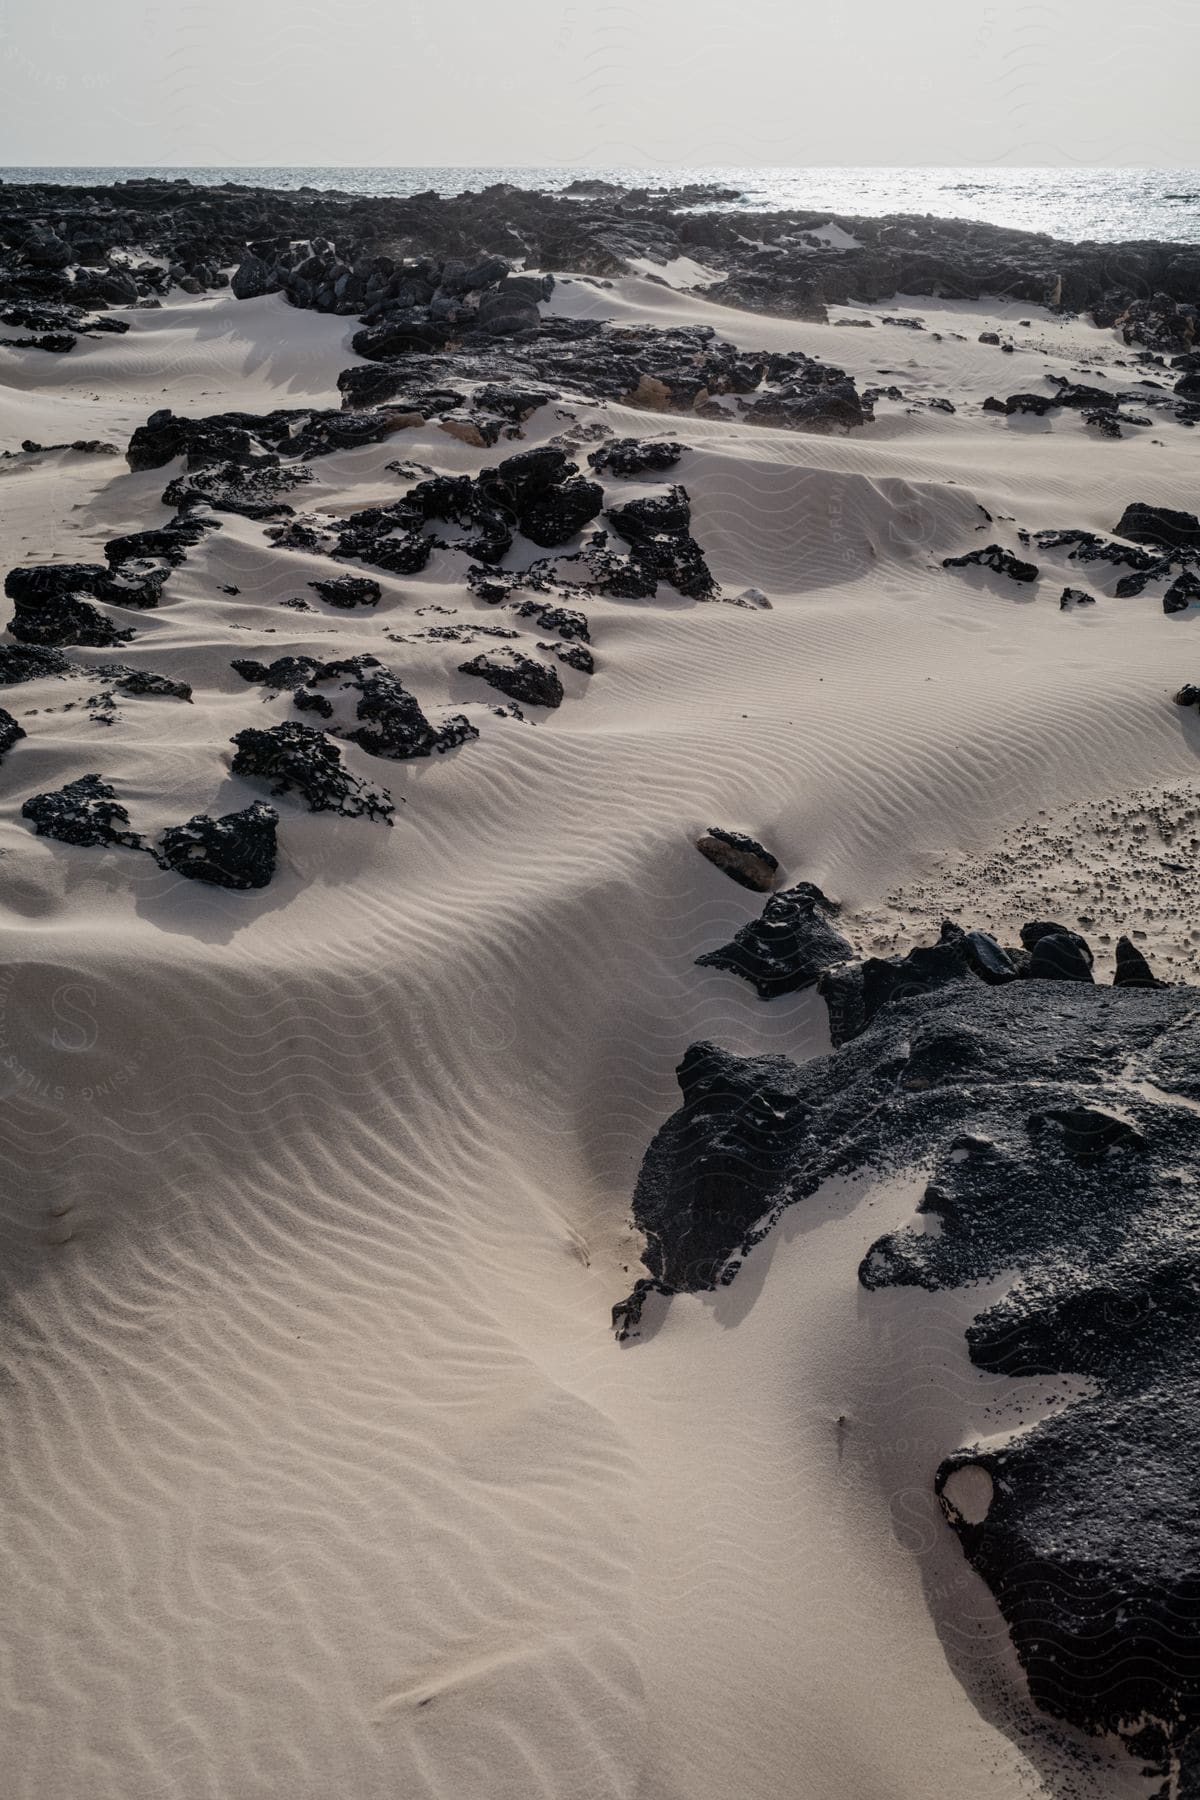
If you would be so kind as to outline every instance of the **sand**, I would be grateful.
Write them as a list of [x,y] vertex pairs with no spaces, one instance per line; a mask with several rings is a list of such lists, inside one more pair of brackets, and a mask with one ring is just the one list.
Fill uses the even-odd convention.
[[[1129,500],[1194,505],[1194,447],[1175,424],[1097,440],[1075,415],[1012,422],[979,413],[977,400],[1113,361],[1112,335],[1006,304],[895,303],[836,316],[919,315],[926,332],[754,318],[697,299],[676,267],[663,279],[560,283],[554,306],[628,321],[709,323],[741,345],[800,348],[958,412],[880,403],[878,424],[848,437],[805,437],[728,422],[579,407],[621,433],[678,437],[699,540],[725,590],[764,589],[770,612],[677,600],[590,605],[596,676],[564,672],[566,704],[537,721],[495,717],[456,645],[411,635],[445,618],[494,620],[443,555],[368,613],[300,615],[279,606],[328,565],[269,547],[260,526],[228,515],[144,616],[126,659],[195,684],[193,706],[130,698],[111,729],[90,720],[80,683],[43,682],[3,696],[28,733],[2,768],[3,1381],[6,1655],[0,1669],[6,1795],[16,1800],[784,1800],[1144,1793],[1132,1764],[1032,1718],[996,1610],[936,1513],[931,1475],[946,1452],[1070,1399],[1066,1383],[1004,1383],[968,1368],[961,1332],[980,1295],[862,1294],[854,1271],[871,1240],[912,1217],[921,1178],[830,1191],[791,1213],[726,1291],[651,1305],[642,1341],[618,1347],[608,1323],[638,1255],[627,1207],[642,1150],[675,1101],[674,1065],[693,1038],[805,1057],[828,1047],[823,1005],[810,993],[770,1003],[695,960],[759,910],[692,848],[708,824],[746,829],[844,903],[847,934],[871,948],[934,932],[945,906],[971,924],[1010,928],[1031,896],[1096,921],[1092,943],[1136,923],[1180,975],[1193,966],[1192,922],[1162,871],[1153,809],[1195,810],[1197,727],[1169,698],[1199,673],[1190,614],[1165,618],[1154,594],[1061,613],[1049,573],[1035,594],[939,562],[1015,527],[976,532],[982,517],[1109,532]],[[287,715],[230,671],[231,657],[381,653],[434,716],[465,709],[481,739],[421,764],[346,761],[402,801],[395,829],[310,814],[283,798],[279,873],[257,896],[181,884],[139,858],[34,839],[21,800],[93,769],[112,781],[144,830],[259,796],[228,771],[234,730]],[[177,297],[68,357],[5,352],[0,445],[127,436],[150,413],[335,403],[354,322],[290,310],[279,298]],[[162,521],[163,474],[67,452],[0,463],[3,563],[96,557],[107,536]],[[396,495],[396,454],[457,473],[511,452],[474,450],[432,427],[318,461],[303,506],[340,512]],[[1098,892],[1070,888],[1087,857],[1109,871]],[[564,427],[547,407],[526,428],[530,445]],[[975,340],[1000,325],[1019,345],[1012,357]]]

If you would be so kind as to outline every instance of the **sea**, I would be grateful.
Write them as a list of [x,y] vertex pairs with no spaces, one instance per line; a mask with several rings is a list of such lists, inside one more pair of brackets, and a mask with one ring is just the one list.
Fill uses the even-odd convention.
[[406,197],[431,190],[447,196],[502,183],[557,192],[582,177],[657,190],[698,183],[736,190],[738,199],[718,204],[751,212],[798,210],[869,216],[903,212],[972,219],[1078,241],[1116,242],[1135,238],[1200,244],[1200,168],[1010,167],[578,167],[533,167],[20,167],[0,168],[5,183],[99,184],[148,178],[185,179],[204,185],[226,182],[291,189],[307,186],[372,196]]

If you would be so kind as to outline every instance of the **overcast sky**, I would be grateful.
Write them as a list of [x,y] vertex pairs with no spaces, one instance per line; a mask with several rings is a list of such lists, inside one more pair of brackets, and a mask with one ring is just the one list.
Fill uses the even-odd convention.
[[69,165],[720,164],[1100,163],[1179,166],[1200,163],[1194,92],[1200,9],[1188,0],[1052,0],[1047,4],[980,4],[978,0],[832,0],[820,7],[779,0],[300,0],[0,0],[0,163]]

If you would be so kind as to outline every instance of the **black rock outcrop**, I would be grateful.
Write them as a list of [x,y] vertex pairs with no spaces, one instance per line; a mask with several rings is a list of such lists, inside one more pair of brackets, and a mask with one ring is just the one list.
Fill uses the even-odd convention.
[[814,984],[825,970],[854,956],[853,946],[830,924],[830,916],[840,910],[813,883],[802,882],[771,895],[760,918],[742,927],[730,943],[696,958],[697,965],[732,972],[753,983],[761,999],[770,999]]
[[[861,1261],[861,1286],[952,1287],[1006,1276],[1005,1292],[969,1325],[965,1346],[976,1367],[1011,1378],[1072,1375],[1088,1387],[1026,1429],[961,1448],[926,1475],[972,1564],[993,1590],[1037,1706],[1091,1733],[1113,1734],[1184,1794],[1200,1758],[1200,1609],[1195,1568],[1195,1493],[1200,1463],[1200,1388],[1191,1347],[1200,1324],[1200,1214],[1190,1173],[1200,1155],[1200,990],[1157,984],[1140,954],[1123,939],[1114,987],[1079,979],[980,981],[968,966],[929,981],[930,960],[894,959],[917,978],[862,1021],[839,1050],[799,1066],[780,1056],[738,1057],[706,1042],[690,1046],[678,1069],[682,1103],[647,1150],[632,1204],[646,1271],[613,1313],[619,1336],[636,1333],[648,1296],[724,1286],[785,1208],[809,1198],[830,1177],[927,1175],[919,1210],[934,1226],[881,1237]],[[1026,932],[1032,952],[1075,935],[1041,921]],[[936,952],[960,947],[953,927]]]
[[32,822],[38,835],[51,837],[68,844],[87,847],[109,845],[145,849],[143,836],[131,830],[128,812],[117,800],[115,790],[95,773],[81,777],[58,790],[33,796],[23,803],[21,815]]
[[159,838],[155,852],[160,867],[186,878],[233,890],[261,889],[269,884],[275,868],[277,812],[265,803],[256,802],[243,810],[218,817],[199,813],[182,825],[168,828]]
[[1139,502],[1129,503],[1114,529],[1117,535],[1167,550],[1200,550],[1200,520],[1194,514]]
[[1122,935],[1116,944],[1116,964],[1113,986],[1145,988],[1162,988],[1170,985],[1155,977],[1147,958],[1132,942],[1128,936]]
[[625,564],[614,564],[610,577],[601,583],[601,590],[631,597],[654,593],[659,581],[665,581],[687,597],[699,600],[712,599],[718,590],[702,550],[690,532],[691,512],[687,490],[676,484],[666,495],[640,498],[608,509],[605,516],[615,531],[630,547]]
[[24,729],[13,716],[4,709],[0,709],[0,759],[19,741],[27,735]]
[[71,661],[56,649],[20,644],[11,646],[0,644],[0,687],[17,685],[33,680],[66,674],[72,667]]
[[606,473],[619,477],[626,478],[649,472],[661,473],[677,464],[684,452],[684,446],[670,439],[642,440],[625,438],[611,440],[589,455],[588,464],[598,473]]
[[459,672],[479,678],[517,702],[555,709],[561,705],[564,696],[561,679],[553,667],[515,650],[484,651],[472,659],[459,665]]
[[360,606],[375,606],[382,597],[382,589],[377,581],[366,577],[343,576],[321,580],[311,580],[307,585],[329,604],[344,609]]
[[1005,576],[1019,583],[1028,584],[1037,580],[1039,572],[1037,566],[1019,558],[1011,551],[998,544],[991,544],[981,549],[973,550],[956,557],[943,558],[942,566],[948,568],[979,566]]
[[232,765],[233,774],[270,781],[272,794],[281,795],[295,789],[305,798],[311,811],[332,811],[349,818],[363,816],[391,824],[395,806],[389,794],[374,790],[343,766],[340,748],[322,731],[290,720],[264,730],[247,727],[232,739],[236,752]]

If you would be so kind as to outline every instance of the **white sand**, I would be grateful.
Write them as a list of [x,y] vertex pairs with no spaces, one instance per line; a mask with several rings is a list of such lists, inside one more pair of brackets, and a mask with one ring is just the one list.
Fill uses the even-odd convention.
[[[825,1194],[791,1213],[727,1291],[650,1308],[644,1341],[619,1349],[607,1313],[630,1286],[629,1194],[644,1146],[675,1102],[674,1064],[694,1037],[808,1056],[829,1041],[815,996],[761,1004],[745,984],[692,963],[758,909],[691,847],[709,823],[748,829],[849,906],[848,931],[865,942],[937,913],[886,895],[982,857],[1025,820],[1163,784],[1191,792],[1197,738],[1168,695],[1200,671],[1190,618],[1165,618],[1154,594],[1060,614],[1050,558],[1037,595],[940,569],[941,558],[1015,529],[975,532],[979,505],[1028,525],[1110,529],[1130,499],[1194,506],[1194,446],[1176,425],[1096,442],[1075,415],[1035,422],[883,404],[875,428],[831,439],[610,409],[617,431],[681,437],[696,533],[726,591],[763,587],[774,610],[598,601],[588,607],[598,668],[543,723],[494,718],[454,643],[386,643],[431,602],[486,617],[442,557],[418,580],[389,579],[375,612],[307,617],[279,608],[321,564],[269,548],[259,525],[226,516],[137,626],[127,659],[196,684],[196,705],[129,699],[111,730],[90,722],[77,684],[47,682],[0,695],[30,733],[4,761],[0,847],[8,908],[0,1009],[4,1112],[3,1541],[7,1654],[0,1668],[5,1800],[914,1800],[1055,1794],[1144,1792],[1125,1764],[1029,1724],[996,1611],[937,1515],[929,1485],[941,1455],[1011,1422],[1004,1385],[968,1369],[961,1332],[980,1296],[861,1293],[855,1265],[874,1236],[910,1218],[921,1181]],[[465,706],[482,738],[447,757],[400,766],[345,752],[355,771],[407,801],[392,832],[281,802],[281,866],[261,896],[170,881],[142,858],[36,840],[18,814],[24,797],[98,769],[146,830],[255,797],[228,769],[233,731],[288,715],[231,673],[231,656],[384,654],[429,710]],[[260,301],[178,300],[68,357],[5,352],[1,444],[127,435],[151,411],[333,403],[353,324]],[[751,317],[633,278],[559,287],[556,306],[628,320],[708,322],[744,346],[800,347],[916,396],[1005,394],[1116,351],[1109,336],[1017,307],[910,303],[931,331],[821,327]],[[92,558],[112,533],[160,522],[167,471],[130,475],[123,460],[62,455],[0,465],[3,561]],[[482,456],[433,428],[318,462],[302,504],[342,511],[398,491],[384,463],[401,454],[458,472]],[[980,878],[969,923],[1006,923],[1016,900]],[[1011,357],[974,341],[998,323],[1023,346]],[[1064,1387],[1024,1382],[1026,1408],[1062,1403]],[[549,407],[531,421],[530,444],[562,428]]]

